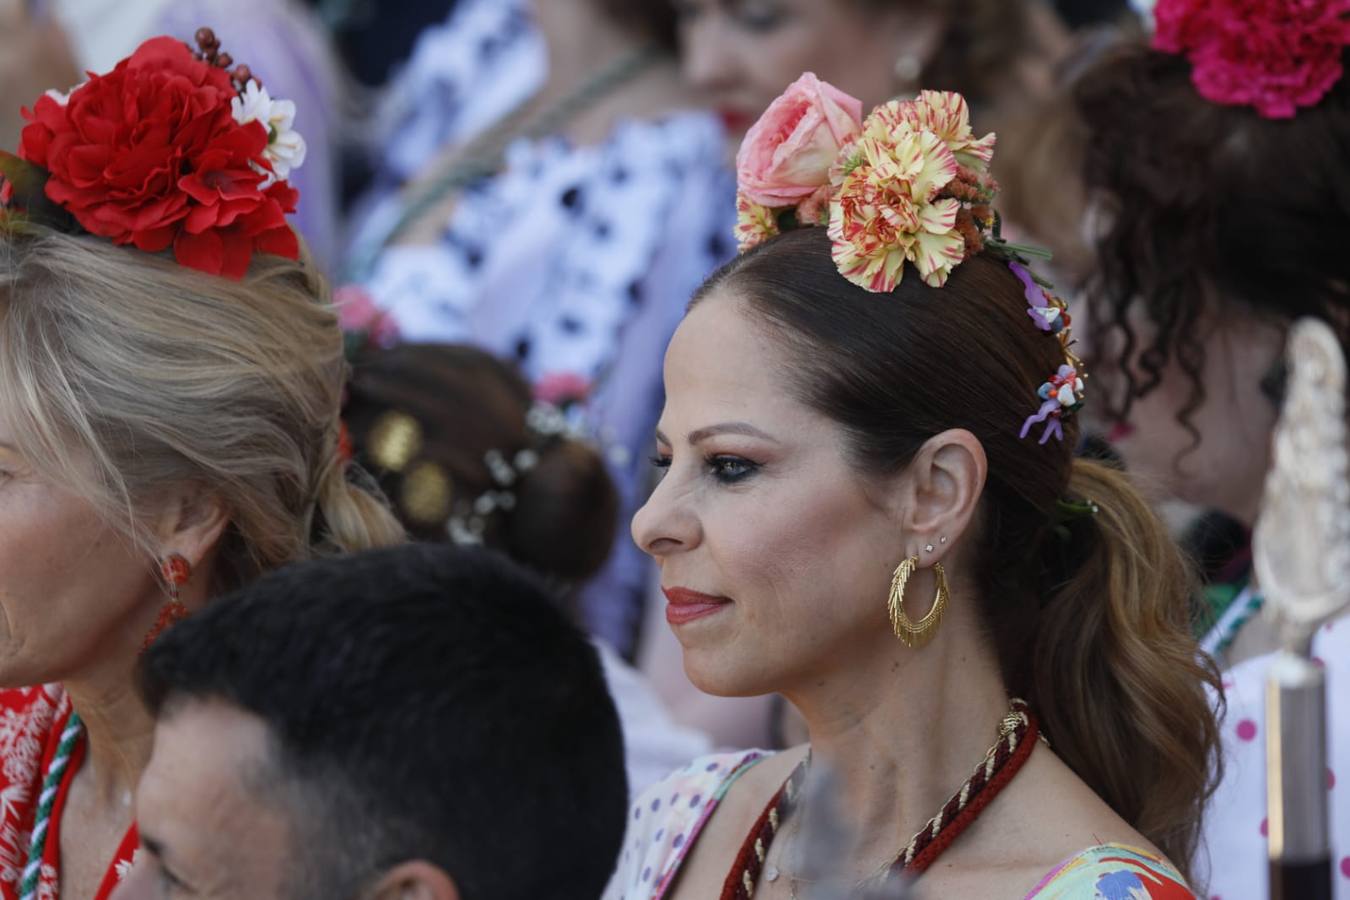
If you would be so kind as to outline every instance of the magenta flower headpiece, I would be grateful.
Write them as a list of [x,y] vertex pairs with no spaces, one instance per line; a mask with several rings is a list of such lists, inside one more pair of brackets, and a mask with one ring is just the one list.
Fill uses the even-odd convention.
[[1274,119],[1292,118],[1299,108],[1315,106],[1343,76],[1343,55],[1350,42],[1350,0],[1158,0],[1155,10],[1156,30],[1153,47],[1164,52],[1185,55],[1193,67],[1192,81],[1200,95],[1213,103],[1254,107],[1263,118]]

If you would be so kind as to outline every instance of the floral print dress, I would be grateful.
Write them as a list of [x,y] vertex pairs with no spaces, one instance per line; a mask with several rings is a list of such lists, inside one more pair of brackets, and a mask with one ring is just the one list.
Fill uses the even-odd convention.
[[[770,755],[759,751],[701,757],[643,793],[633,805],[618,868],[602,900],[664,900],[671,892],[682,865],[707,823],[732,786],[744,773]],[[1168,863],[1144,851],[1117,844],[1106,844],[1088,849],[1057,866],[1027,896],[1027,900],[1197,900],[1182,878]]]
[[[29,844],[35,824],[43,779],[74,710],[68,696],[58,684],[0,691],[0,900],[18,900],[28,858]],[[35,894],[37,900],[59,900],[60,828],[66,795],[83,759],[85,740],[79,741],[70,759],[70,764],[56,794]],[[139,842],[136,828],[132,824],[110,863],[94,900],[107,900],[128,870]]]

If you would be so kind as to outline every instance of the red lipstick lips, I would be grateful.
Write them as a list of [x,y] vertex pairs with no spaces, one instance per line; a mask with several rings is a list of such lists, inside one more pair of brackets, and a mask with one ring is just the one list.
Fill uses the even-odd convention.
[[725,129],[729,135],[738,135],[746,131],[754,122],[753,117],[739,110],[728,108],[718,109],[718,115],[722,122]]
[[704,594],[683,588],[662,588],[668,602],[666,616],[668,623],[674,626],[685,624],[716,613],[731,603],[730,599]]

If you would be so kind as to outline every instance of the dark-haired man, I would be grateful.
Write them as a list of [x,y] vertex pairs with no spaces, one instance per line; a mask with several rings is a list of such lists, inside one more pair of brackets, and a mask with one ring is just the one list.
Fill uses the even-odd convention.
[[495,556],[440,546],[414,545],[291,567],[225,599],[167,633],[143,659],[144,695],[158,721],[153,755],[135,799],[143,850],[114,898],[186,897],[236,900],[592,900],[601,894],[622,840],[627,793],[619,724],[594,650],[533,580]]

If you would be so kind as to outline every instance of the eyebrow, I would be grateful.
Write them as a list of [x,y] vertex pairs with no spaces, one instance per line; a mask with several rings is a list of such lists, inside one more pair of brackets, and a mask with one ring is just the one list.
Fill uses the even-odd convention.
[[[774,443],[780,443],[777,439],[765,432],[746,422],[730,422],[710,426],[693,431],[687,437],[688,443],[696,445],[711,437],[726,434],[734,434],[758,438]],[[656,435],[658,442],[669,445],[671,441],[657,428]]]

